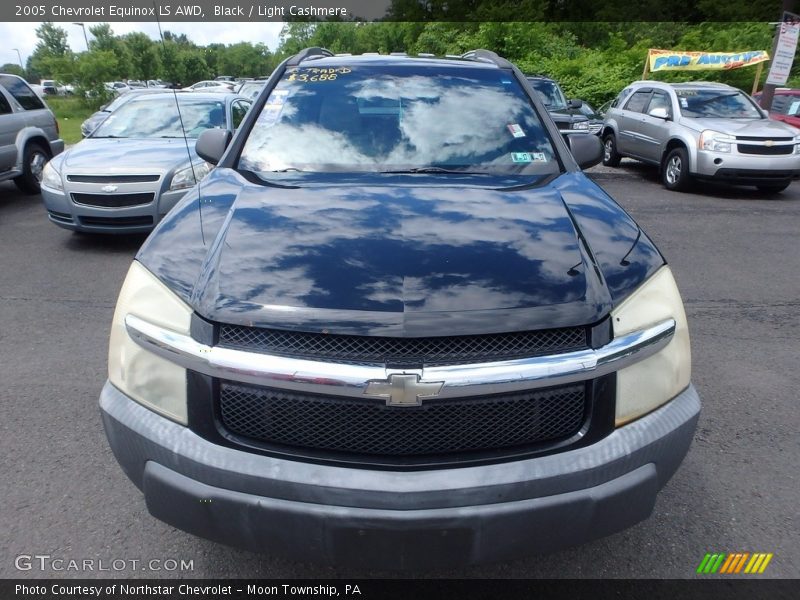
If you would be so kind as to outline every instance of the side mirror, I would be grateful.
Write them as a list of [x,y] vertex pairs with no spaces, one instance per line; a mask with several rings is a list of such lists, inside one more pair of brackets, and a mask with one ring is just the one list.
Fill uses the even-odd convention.
[[665,120],[669,120],[669,113],[667,109],[662,107],[656,107],[649,111],[648,115],[653,117]]
[[569,103],[568,104],[569,108],[575,109],[579,109],[583,106],[583,101],[579,99],[572,99],[567,102]]
[[197,154],[209,163],[216,165],[222,157],[232,137],[232,133],[224,129],[216,129],[207,129],[200,134],[196,142],[195,149]]
[[582,169],[589,168],[600,163],[603,156],[603,146],[598,136],[584,133],[576,133],[565,136],[570,150],[575,160]]

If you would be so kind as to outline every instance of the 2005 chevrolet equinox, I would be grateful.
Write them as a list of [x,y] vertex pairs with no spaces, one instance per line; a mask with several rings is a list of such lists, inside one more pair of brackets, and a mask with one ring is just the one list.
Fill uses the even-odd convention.
[[111,328],[108,380],[99,399],[107,435],[119,464],[144,494],[150,514],[180,529],[227,544],[307,560],[390,569],[420,569],[494,561],[565,547],[615,532],[649,517],[658,491],[674,473],[689,448],[701,406],[690,380],[690,351],[686,317],[672,273],[654,244],[625,211],[580,171],[600,161],[602,147],[596,136],[562,136],[520,70],[490,51],[478,50],[457,58],[333,54],[311,47],[277,67],[234,137],[223,129],[201,133],[195,150],[217,167],[167,215],[138,252],[122,288]]

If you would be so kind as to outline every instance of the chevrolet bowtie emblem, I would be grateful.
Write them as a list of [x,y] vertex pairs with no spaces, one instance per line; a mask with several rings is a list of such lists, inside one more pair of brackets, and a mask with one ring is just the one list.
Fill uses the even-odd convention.
[[773,140],[766,140],[764,143],[765,146],[768,147],[772,147],[774,144]]
[[106,185],[101,188],[102,191],[107,193],[111,193],[115,192],[118,188],[118,186],[111,184],[107,185]]
[[363,394],[370,396],[385,398],[387,406],[421,406],[423,398],[429,398],[438,396],[445,382],[421,382],[419,374],[400,374],[396,373],[388,376],[387,380],[370,380]]

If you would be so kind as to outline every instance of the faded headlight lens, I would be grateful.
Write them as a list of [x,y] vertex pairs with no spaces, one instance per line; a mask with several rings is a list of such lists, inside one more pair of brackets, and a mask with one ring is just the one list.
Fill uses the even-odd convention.
[[617,372],[617,393],[615,422],[618,427],[648,413],[672,399],[689,386],[691,377],[691,358],[689,334],[684,308],[676,283],[669,267],[665,265],[611,313],[614,335],[621,335],[650,326],[669,318],[676,320],[676,330],[672,339],[662,350],[642,361]]
[[188,166],[175,172],[170,185],[170,191],[190,188],[207,176],[212,167],[208,162],[202,161]]
[[573,122],[570,127],[574,130],[588,131],[589,127],[589,122],[587,121],[581,121],[577,122]]
[[42,173],[42,180],[41,185],[57,191],[63,191],[63,184],[61,174],[52,165],[52,161],[49,161],[45,166]]
[[706,130],[702,132],[699,141],[699,149],[704,150],[725,153],[731,152],[732,144],[735,140],[729,135],[711,130]]
[[794,141],[795,145],[794,146],[794,154],[800,154],[800,136],[795,136]]
[[111,383],[121,391],[148,408],[183,424],[187,424],[187,396],[186,369],[153,354],[140,346],[128,335],[125,325],[125,317],[130,314],[162,327],[185,335],[189,334],[192,310],[152,274],[138,262],[134,261],[129,270],[118,299],[113,319],[109,345],[108,376]]

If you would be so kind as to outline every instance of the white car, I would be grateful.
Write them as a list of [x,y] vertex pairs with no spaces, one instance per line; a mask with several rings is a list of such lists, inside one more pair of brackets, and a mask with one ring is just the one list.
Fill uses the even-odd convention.
[[232,92],[235,86],[230,82],[224,81],[202,80],[186,88],[182,88],[186,91],[220,92]]
[[106,82],[105,85],[107,89],[116,93],[117,94],[121,94],[129,91],[132,89],[126,83],[119,81],[113,82]]

